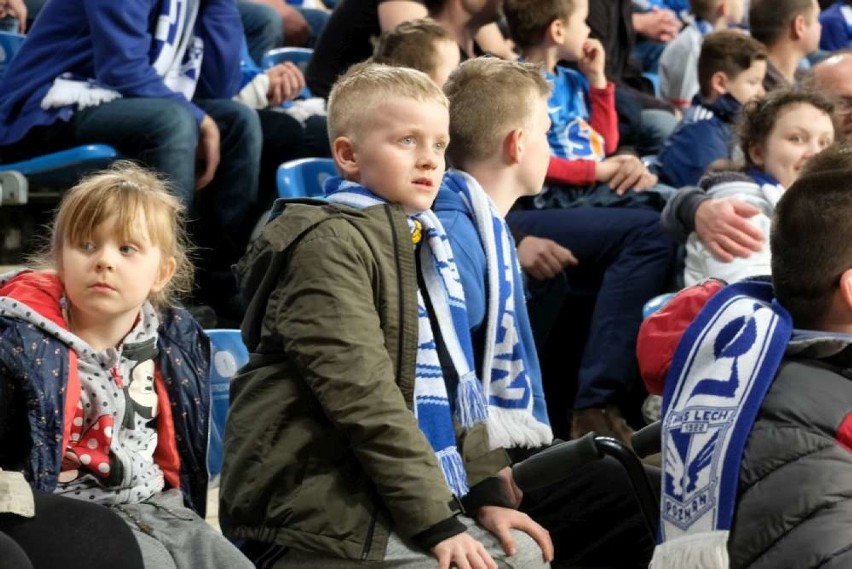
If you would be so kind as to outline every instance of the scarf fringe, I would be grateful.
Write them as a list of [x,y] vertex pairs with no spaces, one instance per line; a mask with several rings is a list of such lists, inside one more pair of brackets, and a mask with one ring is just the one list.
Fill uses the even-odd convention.
[[526,448],[536,448],[548,445],[553,441],[553,435],[550,425],[539,422],[536,418],[529,414],[519,412],[494,406],[488,407],[487,427],[491,446],[509,448],[519,447]]
[[463,427],[468,428],[487,419],[487,405],[481,384],[474,372],[469,372],[460,378],[457,391],[456,408],[457,419]]
[[438,459],[447,484],[453,494],[459,497],[465,496],[469,491],[466,477],[466,473],[463,460],[455,447],[448,447],[435,453]]
[[727,546],[729,531],[711,531],[685,535],[656,546],[649,569],[679,569],[690,568],[713,569],[728,569],[730,564]]

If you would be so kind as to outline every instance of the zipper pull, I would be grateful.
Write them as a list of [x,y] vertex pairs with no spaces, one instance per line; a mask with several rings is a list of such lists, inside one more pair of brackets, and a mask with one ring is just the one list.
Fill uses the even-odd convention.
[[116,364],[111,370],[111,374],[115,382],[120,389],[123,389],[123,381],[120,374],[119,368]]

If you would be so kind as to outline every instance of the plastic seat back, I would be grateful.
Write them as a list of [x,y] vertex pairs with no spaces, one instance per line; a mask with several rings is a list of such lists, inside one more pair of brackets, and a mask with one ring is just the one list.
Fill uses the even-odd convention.
[[333,160],[329,158],[306,158],[287,162],[279,166],[277,173],[277,189],[279,198],[294,198],[307,197],[320,198],[324,196],[323,185],[328,176],[336,176],[337,172]]
[[210,380],[211,388],[211,419],[210,436],[208,452],[208,467],[211,478],[217,475],[222,471],[223,453],[223,439],[229,404],[229,393],[230,381],[237,371],[248,362],[249,356],[248,351],[242,340],[240,330],[236,329],[212,329],[205,331],[211,342]]

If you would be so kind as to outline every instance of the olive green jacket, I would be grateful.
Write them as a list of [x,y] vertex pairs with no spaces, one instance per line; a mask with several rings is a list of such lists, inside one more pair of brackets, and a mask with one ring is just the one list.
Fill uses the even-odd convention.
[[[249,364],[233,379],[220,493],[220,517],[226,534],[354,559],[382,561],[391,527],[404,536],[414,536],[456,515],[461,507],[448,488],[433,450],[419,429],[412,410],[418,322],[417,316],[415,256],[405,215],[398,205],[377,205],[360,210],[333,204],[288,202],[281,215],[269,223],[240,264],[241,280],[252,300],[243,325],[243,336],[252,355]],[[457,429],[470,485],[492,476],[509,461],[503,449],[490,450],[484,423],[466,432]]]

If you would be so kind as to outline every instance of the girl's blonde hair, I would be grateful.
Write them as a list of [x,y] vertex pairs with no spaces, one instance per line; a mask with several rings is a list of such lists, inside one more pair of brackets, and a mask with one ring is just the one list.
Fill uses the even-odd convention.
[[189,243],[185,228],[185,207],[168,189],[167,183],[152,171],[129,161],[117,161],[108,168],[87,176],[65,194],[56,213],[51,229],[51,240],[46,250],[40,257],[41,265],[59,267],[63,247],[67,244],[78,244],[90,239],[99,226],[114,217],[120,240],[130,239],[134,236],[136,221],[140,213],[144,213],[151,242],[161,250],[163,261],[174,257],[176,267],[174,275],[161,291],[151,294],[149,299],[158,309],[173,305],[179,297],[191,293],[194,269],[188,255]]

